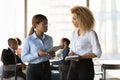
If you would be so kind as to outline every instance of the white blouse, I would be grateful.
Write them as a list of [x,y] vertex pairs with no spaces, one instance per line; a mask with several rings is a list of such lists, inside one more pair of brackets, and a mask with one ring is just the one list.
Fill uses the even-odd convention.
[[84,35],[78,36],[78,29],[76,29],[73,33],[71,41],[70,48],[73,52],[80,55],[81,56],[85,55],[86,54],[93,53],[98,57],[100,57],[102,53],[101,47],[96,33],[95,31],[91,30],[85,33]]

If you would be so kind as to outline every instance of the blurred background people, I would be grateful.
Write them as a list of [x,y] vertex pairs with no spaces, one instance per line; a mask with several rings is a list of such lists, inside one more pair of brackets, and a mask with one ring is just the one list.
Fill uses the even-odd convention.
[[65,60],[65,57],[69,55],[68,54],[70,49],[69,47],[70,41],[68,38],[62,38],[60,42],[60,46],[63,46],[63,49],[58,52],[60,53],[56,54],[56,58],[57,57],[60,59],[57,61],[53,61],[52,64],[55,65],[59,65],[59,68],[60,80],[67,80],[67,75],[70,63],[70,60]]
[[16,54],[21,58],[22,47],[21,49],[22,42],[20,38],[16,37],[14,38],[16,39],[18,43],[18,47],[16,51]]
[[18,47],[18,41],[17,43],[16,39],[12,38],[9,38],[8,41],[8,45],[9,45],[8,49],[4,49],[2,50],[1,61],[4,63],[2,64],[6,66],[9,65],[14,65],[21,64],[17,66],[17,71],[15,72],[16,71],[3,71],[3,73],[2,77],[4,77],[6,79],[11,80],[11,77],[12,79],[15,75],[16,72],[17,75],[18,76],[24,78],[21,80],[26,80],[26,74],[22,72],[23,68],[25,67],[23,63],[16,53],[15,53]]

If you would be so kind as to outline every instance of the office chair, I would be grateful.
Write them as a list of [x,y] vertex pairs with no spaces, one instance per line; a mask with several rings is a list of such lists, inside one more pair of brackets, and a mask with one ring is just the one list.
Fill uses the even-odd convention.
[[[3,65],[2,69],[3,67],[2,72],[1,80],[4,80],[4,76],[3,75],[4,71],[14,71],[15,72],[14,77],[15,75],[15,79],[13,80],[17,80],[17,66],[15,65]],[[9,78],[7,79],[9,80]]]

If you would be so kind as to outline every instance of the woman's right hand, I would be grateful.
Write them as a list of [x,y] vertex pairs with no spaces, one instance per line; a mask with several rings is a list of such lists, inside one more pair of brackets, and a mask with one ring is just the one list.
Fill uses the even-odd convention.
[[69,56],[71,56],[75,54],[72,50],[68,55]]
[[[68,60],[79,61],[80,59],[80,57],[76,58],[72,58]],[[67,55],[70,56],[76,55],[78,54],[76,54],[72,51]],[[79,56],[80,55],[78,55],[78,56]]]

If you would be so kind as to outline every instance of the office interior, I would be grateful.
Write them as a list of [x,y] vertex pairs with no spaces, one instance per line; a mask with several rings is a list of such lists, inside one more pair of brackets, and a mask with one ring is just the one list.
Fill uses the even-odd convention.
[[[3,48],[7,48],[8,47],[7,40],[8,38],[13,37],[18,37],[23,41],[26,36],[27,38],[29,30],[32,25],[31,23],[32,17],[34,14],[38,14],[38,13],[46,15],[48,19],[49,26],[48,27],[48,31],[45,33],[50,35],[53,37],[54,45],[54,46],[59,45],[59,43],[62,37],[66,37],[70,39],[71,37],[72,32],[74,29],[74,25],[73,27],[72,20],[70,10],[70,8],[76,5],[85,6],[89,8],[92,11],[95,18],[96,23],[95,24],[95,31],[97,32],[99,40],[101,45],[102,51],[102,56],[99,58],[92,59],[95,60],[95,71],[97,72],[101,70],[101,65],[99,65],[99,62],[103,62],[104,63],[104,60],[108,60],[108,62],[109,63],[115,63],[119,65],[120,65],[120,35],[119,33],[120,29],[119,25],[120,27],[120,0],[0,0],[0,11],[1,9],[0,16],[0,27],[1,25],[0,34],[0,51],[2,51]],[[116,70],[107,70],[106,75],[106,77],[110,78],[113,77],[120,78],[120,70],[118,69]],[[100,77],[101,79],[101,73],[97,75],[97,73],[96,72],[95,79],[95,80],[99,80]],[[105,61],[106,64],[107,62],[107,61]],[[1,67],[0,70],[2,69]]]

